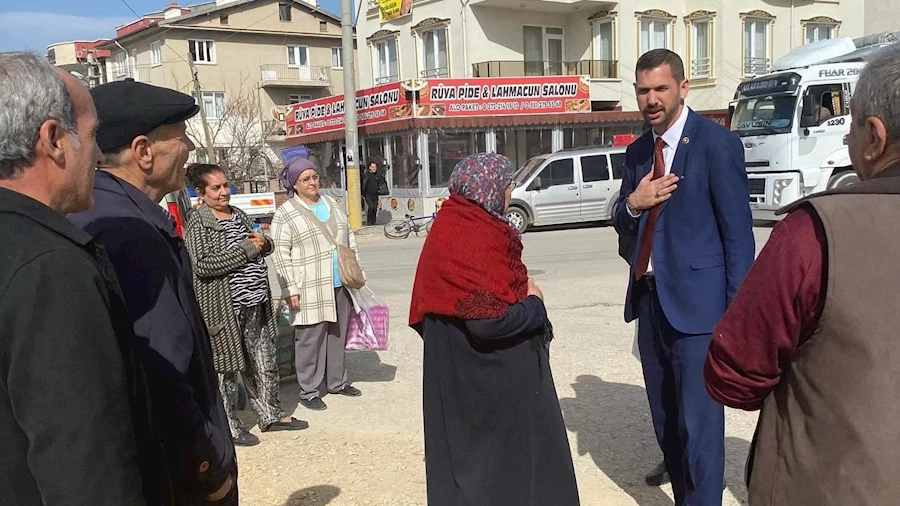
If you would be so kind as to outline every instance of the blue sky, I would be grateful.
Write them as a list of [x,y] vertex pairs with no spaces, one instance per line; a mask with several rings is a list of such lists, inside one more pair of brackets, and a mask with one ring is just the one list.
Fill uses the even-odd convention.
[[[30,50],[43,54],[50,43],[77,40],[92,40],[114,36],[116,26],[133,21],[136,17],[121,0],[40,0],[0,0],[0,51],[19,50]],[[139,14],[162,10],[170,0],[124,0]],[[339,14],[340,0],[319,0],[320,8]],[[202,0],[179,0],[180,5],[200,4]]]

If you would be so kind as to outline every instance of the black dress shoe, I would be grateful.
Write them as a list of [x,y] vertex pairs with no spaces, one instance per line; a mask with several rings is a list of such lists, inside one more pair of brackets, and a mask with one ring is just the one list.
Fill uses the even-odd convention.
[[670,479],[663,460],[658,466],[645,476],[645,482],[651,486],[660,486],[664,484],[669,483]]
[[234,445],[239,446],[254,446],[260,443],[260,441],[258,437],[248,432],[243,432],[238,436],[233,438]]
[[300,399],[301,404],[308,409],[315,410],[319,411],[327,409],[327,405],[318,397],[315,397],[310,399]]
[[301,430],[308,428],[309,426],[308,422],[291,417],[291,422],[286,422],[278,421],[269,425],[265,428],[261,428],[262,432],[278,431]]
[[352,397],[356,397],[361,396],[362,392],[358,389],[349,385],[347,385],[342,389],[338,391],[333,393]]

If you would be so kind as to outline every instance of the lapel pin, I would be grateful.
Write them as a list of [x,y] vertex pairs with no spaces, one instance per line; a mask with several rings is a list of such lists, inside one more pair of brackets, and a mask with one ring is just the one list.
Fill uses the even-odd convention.
[[685,144],[689,144],[690,140],[686,135],[684,138],[683,136],[682,142]]

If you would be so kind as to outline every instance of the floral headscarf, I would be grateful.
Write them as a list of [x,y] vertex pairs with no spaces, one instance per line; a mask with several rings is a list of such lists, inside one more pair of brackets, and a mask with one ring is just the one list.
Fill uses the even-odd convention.
[[494,153],[480,153],[471,155],[460,161],[455,167],[449,181],[449,191],[477,204],[498,219],[505,221],[504,213],[505,193],[511,183],[514,170],[512,163],[507,157]]

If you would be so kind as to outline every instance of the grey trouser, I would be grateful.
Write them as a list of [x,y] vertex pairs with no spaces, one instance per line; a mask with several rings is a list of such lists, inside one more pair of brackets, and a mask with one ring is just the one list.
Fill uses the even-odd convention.
[[300,387],[300,398],[306,400],[321,396],[320,388],[325,381],[328,392],[338,392],[348,385],[348,379],[345,363],[345,340],[347,327],[353,306],[348,291],[342,287],[337,287],[335,293],[337,323],[325,322],[313,325],[296,326],[294,335],[296,376]]
[[247,367],[243,372],[219,373],[219,383],[232,437],[236,437],[246,431],[235,412],[237,400],[237,380],[240,373],[250,406],[256,416],[259,427],[263,429],[285,417],[279,397],[279,373],[277,365],[275,340],[269,331],[263,303],[255,306],[241,307],[235,309],[242,334]]

